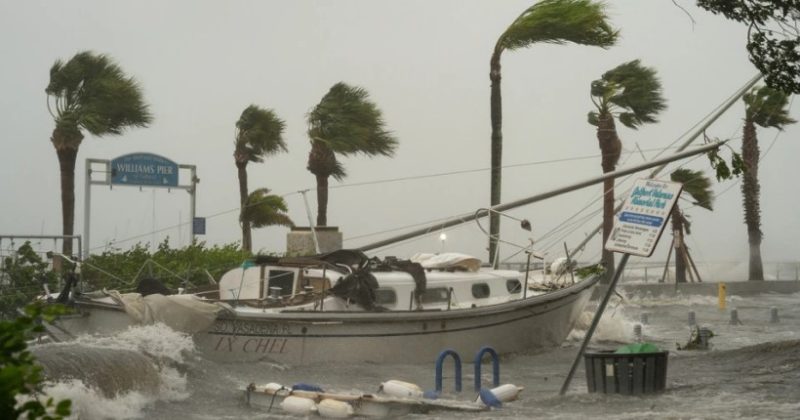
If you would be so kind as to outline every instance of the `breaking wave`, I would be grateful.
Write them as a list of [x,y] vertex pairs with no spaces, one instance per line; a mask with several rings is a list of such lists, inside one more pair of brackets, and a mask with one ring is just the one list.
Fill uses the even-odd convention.
[[175,331],[162,324],[134,327],[111,337],[83,336],[71,342],[35,346],[30,349],[43,367],[48,382],[44,389],[45,394],[56,399],[72,399],[72,417],[93,419],[110,418],[132,418],[143,417],[145,409],[158,401],[176,401],[188,398],[187,381],[184,371],[194,350],[194,344],[190,336]]

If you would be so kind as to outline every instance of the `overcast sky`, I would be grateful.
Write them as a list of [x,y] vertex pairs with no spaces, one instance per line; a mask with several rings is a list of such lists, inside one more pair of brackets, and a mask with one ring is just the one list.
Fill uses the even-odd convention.
[[[398,229],[484,208],[489,203],[489,58],[498,36],[532,1],[79,1],[61,2],[0,0],[0,93],[2,148],[0,161],[0,234],[61,234],[58,158],[49,140],[54,125],[46,107],[45,89],[52,63],[84,50],[107,54],[140,83],[155,119],[149,128],[130,130],[117,137],[95,138],[87,134],[80,148],[76,173],[75,233],[83,233],[85,159],[111,159],[134,151],[160,154],[178,163],[198,165],[197,216],[208,216],[206,242],[217,245],[239,240],[237,178],[233,158],[234,123],[250,103],[273,109],[286,123],[285,139],[290,152],[248,166],[251,190],[264,186],[285,197],[297,225],[308,225],[300,190],[311,189],[308,198],[313,212],[316,208],[314,177],[305,168],[310,147],[306,133],[306,115],[334,83],[341,81],[367,89],[400,143],[394,158],[342,158],[350,176],[341,183],[331,179],[328,224],[340,226],[347,246],[354,247],[388,237]],[[696,22],[669,0],[608,1],[608,13],[621,34],[618,45],[607,50],[592,47],[539,45],[503,54],[504,166],[503,200],[511,201],[601,174],[595,128],[586,122],[590,83],[615,66],[636,58],[657,70],[669,105],[659,122],[634,131],[619,127],[625,150],[620,167],[640,164],[679,138],[757,73],[745,54],[746,28],[694,7],[694,1],[678,0]],[[188,243],[189,197],[184,191],[96,187],[92,191],[91,251],[100,252],[108,245],[125,249],[137,242],[161,241],[167,234],[175,246]],[[792,168],[800,155],[799,128],[792,126],[782,133],[760,128],[764,258],[768,261],[797,261],[800,197]],[[748,250],[739,183],[727,182],[713,185],[718,195],[714,213],[696,207],[686,210],[694,223],[688,243],[696,260],[744,263]],[[574,245],[600,222],[599,214],[567,235],[541,238],[578,210],[599,211],[600,185],[510,212],[532,220],[535,240],[554,257],[563,251],[563,242]],[[485,257],[486,239],[474,223],[448,231],[443,245],[438,233],[379,252],[407,257],[416,252],[461,251]],[[708,137],[731,138],[732,148],[741,149],[742,101],[707,131]],[[254,233],[254,249],[284,251],[287,228],[267,228]],[[523,244],[529,235],[504,220],[506,239]],[[709,170],[707,159],[701,158],[670,166]],[[599,258],[599,237],[580,256],[585,261]],[[672,235],[666,232],[653,259],[664,259]],[[505,258],[515,250],[503,248]],[[415,179],[371,183],[409,177]]]

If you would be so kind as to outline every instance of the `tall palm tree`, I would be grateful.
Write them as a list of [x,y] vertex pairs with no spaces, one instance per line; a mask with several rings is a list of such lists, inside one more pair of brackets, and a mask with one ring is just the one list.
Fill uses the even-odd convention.
[[[247,196],[240,215],[240,222],[243,226],[247,224],[248,228],[259,228],[271,226],[280,226],[293,227],[294,223],[287,214],[288,208],[286,202],[282,197],[270,194],[270,190],[266,188],[261,188],[255,190]],[[246,250],[250,252],[251,248]]]
[[[490,60],[491,95],[490,100],[491,126],[491,162],[490,201],[493,206],[501,203],[502,170],[502,150],[503,144],[502,127],[501,70],[500,58],[504,51],[522,49],[538,43],[561,44],[571,43],[608,48],[616,42],[618,31],[614,30],[608,23],[604,4],[589,0],[543,0],[530,7],[514,20],[498,39]],[[499,214],[490,213],[490,233],[489,254],[490,262],[494,263],[500,226]]]
[[[59,59],[53,65],[50,70],[50,81],[45,91],[48,96],[48,108],[55,122],[55,127],[51,139],[58,156],[60,170],[63,235],[72,235],[74,231],[74,171],[79,147],[84,137],[83,130],[95,136],[120,135],[127,127],[146,127],[151,122],[152,118],[143,99],[141,88],[134,79],[125,75],[118,65],[105,55],[98,55],[88,51],[84,51],[77,54],[66,63]],[[65,255],[72,255],[72,241],[64,240],[62,251]]]
[[[234,159],[238,172],[241,210],[240,211],[240,221],[246,209],[246,202],[248,198],[248,183],[246,165],[251,162],[263,162],[264,157],[288,150],[282,136],[286,123],[277,117],[273,110],[263,109],[255,105],[250,105],[242,113],[236,124],[236,129]],[[252,244],[251,227],[249,223],[241,223],[242,233],[242,249],[246,251],[252,251]]]
[[760,187],[758,179],[759,150],[756,129],[756,125],[766,128],[776,128],[780,130],[785,126],[797,122],[788,115],[788,95],[783,92],[765,86],[754,88],[742,97],[745,104],[745,118],[742,147],[742,157],[746,169],[743,175],[742,190],[744,205],[744,217],[748,232],[749,250],[749,280],[764,280],[763,267],[760,248],[763,236],[761,229],[760,206]]
[[[677,169],[670,175],[672,182],[678,182],[683,184],[682,194],[689,194],[694,201],[694,204],[711,211],[714,198],[710,179],[705,176],[702,171],[694,171],[687,169]],[[684,235],[690,234],[691,224],[681,210],[677,200],[671,213],[673,232],[675,236],[675,245],[676,253],[675,258],[676,282],[686,282],[686,263],[689,258],[688,250],[685,244]]]
[[308,115],[308,133],[312,147],[309,156],[307,169],[316,176],[318,200],[317,226],[327,226],[328,179],[331,175],[338,181],[347,176],[343,166],[337,159],[336,155],[348,156],[362,153],[368,156],[393,156],[398,141],[386,130],[381,111],[370,101],[368,92],[360,87],[354,87],[341,82],[336,83]]
[[[656,115],[667,107],[661,91],[661,84],[654,69],[642,66],[639,60],[632,60],[604,73],[601,78],[591,83],[591,97],[596,109],[588,114],[588,122],[597,127],[597,137],[602,156],[601,165],[604,173],[614,171],[621,155],[622,145],[616,130],[615,119],[625,126],[635,130],[643,124],[657,122]],[[613,227],[614,205],[614,179],[608,179],[604,181],[603,218],[603,244],[605,244]],[[602,260],[606,268],[606,280],[611,280],[614,272],[614,254],[604,249]]]

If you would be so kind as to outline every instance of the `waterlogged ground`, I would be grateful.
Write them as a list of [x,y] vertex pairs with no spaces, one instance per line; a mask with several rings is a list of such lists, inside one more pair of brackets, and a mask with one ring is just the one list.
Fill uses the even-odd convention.
[[[539,418],[572,419],[584,417],[616,419],[665,418],[733,419],[737,418],[796,419],[800,410],[800,295],[763,295],[745,298],[729,296],[727,310],[719,310],[716,297],[680,296],[673,298],[628,298],[612,301],[591,343],[595,349],[613,349],[633,340],[633,328],[646,312],[649,323],[643,326],[644,339],[670,351],[667,392],[656,396],[630,397],[587,393],[582,362],[566,396],[557,395],[592,317],[592,311],[586,311],[579,327],[561,348],[537,354],[520,354],[503,358],[501,362],[501,383],[513,383],[526,388],[520,399],[497,410],[474,414],[437,413],[430,415],[409,415],[409,419],[496,419]],[[295,419],[278,411],[267,413],[246,407],[241,389],[249,383],[276,382],[289,385],[299,382],[313,383],[329,389],[375,392],[380,383],[391,378],[416,383],[426,390],[434,387],[433,365],[371,364],[284,366],[264,362],[255,364],[219,364],[205,360],[192,351],[191,340],[162,326],[135,328],[114,338],[85,338],[68,350],[90,354],[100,371],[114,370],[115,356],[105,358],[104,348],[128,350],[151,359],[154,369],[117,368],[120,375],[157,375],[160,385],[155,390],[144,388],[111,396],[92,387],[90,379],[62,381],[50,387],[49,392],[61,398],[72,398],[79,418],[218,419]],[[712,350],[701,352],[676,351],[676,343],[684,343],[689,339],[688,311],[694,311],[698,325],[710,328],[715,334]],[[457,398],[473,399],[471,367],[465,365],[464,390]],[[729,309],[737,308],[742,325],[729,325]],[[452,369],[445,376],[445,391],[453,391]],[[774,307],[778,309],[780,322],[772,325],[769,312]],[[487,364],[484,368],[484,383],[489,384],[491,368]],[[119,363],[133,363],[135,356],[127,355]],[[57,352],[44,346],[36,351],[44,354]],[[150,378],[138,378],[149,384]]]

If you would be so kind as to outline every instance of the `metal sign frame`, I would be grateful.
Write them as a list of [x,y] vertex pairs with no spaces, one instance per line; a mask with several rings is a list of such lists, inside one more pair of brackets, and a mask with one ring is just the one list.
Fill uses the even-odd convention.
[[646,257],[650,257],[654,251],[664,230],[683,187],[681,183],[648,179],[637,179],[621,210],[615,219],[613,228],[605,245],[606,250]]
[[[178,164],[178,170],[185,169],[190,172],[190,180],[189,184],[165,185],[112,183],[112,169],[111,164],[112,160],[87,158],[85,169],[85,183],[84,212],[83,259],[88,258],[90,250],[90,225],[91,203],[91,185],[102,185],[111,187],[116,186],[127,186],[156,188],[179,189],[186,190],[190,196],[190,222],[191,238],[194,242],[195,234],[194,227],[192,222],[195,218],[196,208],[196,187],[199,180],[197,176],[195,165]],[[93,179],[91,175],[95,173],[99,173],[103,174],[102,179]],[[147,155],[155,156],[171,162],[169,159],[153,154],[147,153]],[[93,169],[93,165],[97,166],[102,165],[102,169]],[[114,159],[114,160],[131,155],[129,154]]]

